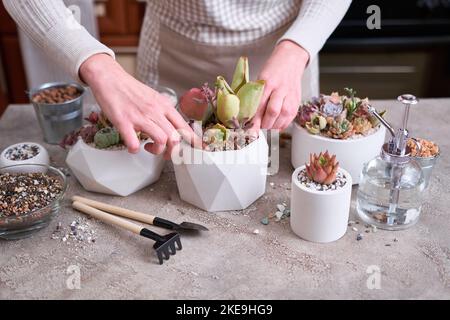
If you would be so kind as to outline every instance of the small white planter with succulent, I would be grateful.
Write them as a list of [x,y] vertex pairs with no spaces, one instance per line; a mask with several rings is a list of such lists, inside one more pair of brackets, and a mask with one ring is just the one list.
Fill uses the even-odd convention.
[[310,155],[310,163],[297,168],[292,175],[291,200],[291,214],[290,221],[292,230],[300,237],[308,241],[325,243],[334,241],[339,239],[346,233],[351,202],[352,180],[351,175],[345,170],[340,168],[335,155],[330,156],[328,152],[318,154]]
[[202,135],[203,145],[192,147],[183,143],[181,157],[172,157],[180,198],[206,211],[224,211],[245,209],[265,193],[268,158],[268,146],[265,136],[249,130],[250,122],[257,110],[264,88],[264,81],[249,81],[249,72],[248,61],[246,57],[242,57],[238,60],[231,87],[221,75],[217,79],[215,91],[211,90],[206,84],[201,88],[194,88],[188,91],[180,100],[180,108],[182,112],[189,120],[195,131]]
[[367,107],[369,103],[368,99],[360,99],[355,96],[355,92],[351,89],[346,89],[347,95],[340,96],[337,92],[327,96],[323,95],[301,106],[292,131],[292,138],[291,161],[294,168],[301,166],[308,160],[310,153],[318,153],[326,149],[340,159],[341,167],[348,171],[353,178],[353,183],[358,184],[363,165],[378,155],[385,139],[385,128],[379,124],[376,118],[369,113]]
[[89,191],[121,196],[127,196],[157,181],[160,176],[164,166],[164,160],[161,154],[157,156],[147,152],[144,148],[145,143],[149,143],[143,134],[137,133],[141,141],[140,151],[136,154],[130,154],[122,142],[119,134],[109,121],[102,114],[92,113],[88,119],[91,124],[83,127],[65,137],[62,143],[63,148],[71,145],[66,161],[72,172],[83,187]]

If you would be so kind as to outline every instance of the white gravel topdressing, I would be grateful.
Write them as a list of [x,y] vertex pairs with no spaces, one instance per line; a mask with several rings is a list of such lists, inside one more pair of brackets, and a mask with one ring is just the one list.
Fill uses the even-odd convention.
[[337,190],[342,188],[346,185],[347,181],[347,180],[346,176],[341,172],[336,173],[336,181],[329,185],[324,184],[320,184],[308,178],[306,174],[306,169],[299,171],[298,179],[302,185],[303,184],[306,187],[311,190],[320,191],[330,191]]

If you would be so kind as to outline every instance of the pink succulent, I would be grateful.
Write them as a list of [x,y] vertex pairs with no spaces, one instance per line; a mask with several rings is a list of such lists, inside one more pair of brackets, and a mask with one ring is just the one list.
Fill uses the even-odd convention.
[[297,119],[298,123],[302,126],[305,126],[306,123],[311,121],[311,116],[316,113],[318,112],[318,108],[314,105],[310,103],[309,103],[301,106],[299,110],[297,115]]
[[180,100],[180,108],[184,115],[190,119],[199,121],[203,120],[209,106],[209,98],[204,88],[192,88],[183,95]]
[[96,112],[91,112],[87,118],[84,119],[88,121],[92,124],[97,124],[97,123],[99,120],[99,114]]

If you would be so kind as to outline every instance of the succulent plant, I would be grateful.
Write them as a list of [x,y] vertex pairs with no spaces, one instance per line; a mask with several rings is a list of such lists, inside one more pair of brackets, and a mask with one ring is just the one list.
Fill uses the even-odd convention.
[[341,102],[341,98],[337,92],[333,92],[330,97],[327,98],[324,104],[320,107],[322,113],[327,117],[335,117],[341,114],[342,113],[344,108]]
[[357,117],[353,119],[352,123],[353,129],[355,133],[360,134],[366,135],[372,128],[372,124],[370,120],[368,118],[362,117]]
[[[338,92],[333,92],[329,96],[321,94],[318,98],[312,98],[312,100],[300,106],[296,120],[300,125],[308,130],[312,134],[319,134],[336,139],[346,139],[355,134],[367,135],[371,128],[374,128],[379,125],[379,120],[369,112],[369,102],[368,98],[362,99],[355,97],[356,91],[349,88],[345,88],[347,95],[340,96]],[[324,117],[326,120],[326,125],[324,125]],[[381,114],[385,114],[384,110]]]
[[247,57],[241,57],[238,62],[234,73],[232,85],[230,86],[223,76],[217,76],[216,86],[217,90],[217,107],[216,112],[218,120],[224,125],[229,128],[236,128],[236,122],[238,122],[241,126],[250,120],[255,115],[263,93],[265,83],[263,80],[249,81],[249,70]]
[[336,139],[346,139],[349,137],[354,134],[353,126],[351,122],[346,119],[340,120],[342,121],[333,120],[329,123],[328,128],[328,129],[325,133],[327,136]]
[[311,116],[311,120],[310,122],[306,122],[305,126],[308,131],[312,134],[318,134],[327,126],[327,122],[326,118],[316,113]]
[[311,118],[314,114],[318,113],[319,109],[318,110],[317,106],[312,103],[307,103],[300,108],[298,113],[297,115],[297,119],[298,123],[302,126],[305,126],[307,122],[311,122]]
[[318,155],[314,154],[310,154],[310,163],[305,165],[306,167],[306,173],[307,177],[317,183],[322,184],[328,185],[334,183],[336,180],[336,176],[339,166],[339,162],[337,162],[335,154],[331,157],[327,150],[325,153],[321,153]]
[[96,112],[91,112],[87,118],[84,119],[86,120],[92,124],[95,125],[98,123],[99,119],[99,114]]
[[349,98],[345,99],[344,106],[347,110],[347,113],[348,117],[351,117],[353,113],[354,112],[355,112],[358,107],[358,98],[355,97],[356,93],[356,91],[350,88],[344,88]]
[[203,141],[207,144],[222,142],[226,140],[228,136],[228,132],[227,128],[220,124],[216,124],[211,127],[205,130],[204,134],[203,135]]
[[94,137],[98,130],[97,126],[91,126],[85,126],[78,129],[66,135],[60,143],[59,145],[64,149],[68,146],[72,146],[73,145],[77,142],[79,137],[80,137],[87,143],[91,143],[94,141]]
[[97,148],[103,149],[111,146],[116,145],[120,142],[120,137],[119,132],[114,128],[108,127],[100,130],[95,134],[94,138],[94,142]]
[[214,94],[207,84],[204,84],[202,88],[193,88],[188,91],[181,97],[180,102],[180,109],[185,116],[192,120],[202,121],[206,121],[212,113],[212,109],[211,104]]

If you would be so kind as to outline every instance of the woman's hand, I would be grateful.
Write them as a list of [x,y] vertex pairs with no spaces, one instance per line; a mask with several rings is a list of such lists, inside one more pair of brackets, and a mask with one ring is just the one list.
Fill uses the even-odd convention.
[[265,88],[258,111],[253,120],[253,127],[267,129],[285,129],[296,116],[301,100],[301,81],[305,67],[309,59],[309,54],[300,46],[288,40],[283,40],[275,48],[272,54],[264,66],[258,78],[266,81]]
[[179,142],[181,137],[179,132],[191,143],[197,143],[195,134],[171,103],[170,99],[160,94],[137,80],[127,73],[113,58],[105,54],[96,54],[86,60],[80,67],[80,76],[91,88],[93,93],[103,112],[119,131],[130,153],[135,153],[139,151],[140,144],[135,131],[142,131],[149,135],[153,142],[146,145],[144,149],[155,154],[160,154],[165,151],[165,157],[169,158],[173,149]]

